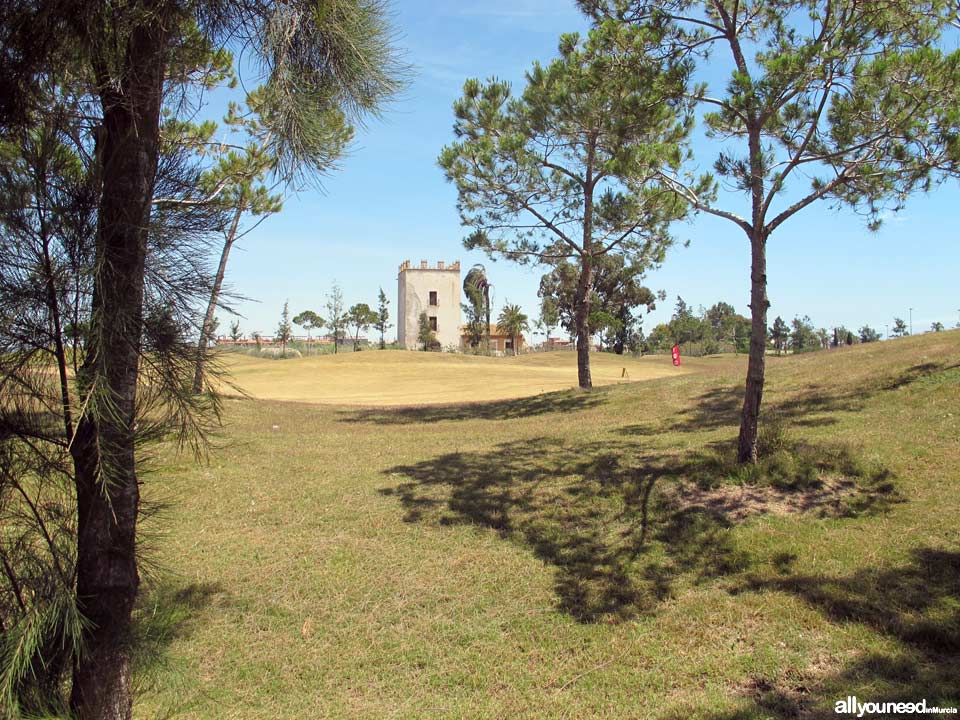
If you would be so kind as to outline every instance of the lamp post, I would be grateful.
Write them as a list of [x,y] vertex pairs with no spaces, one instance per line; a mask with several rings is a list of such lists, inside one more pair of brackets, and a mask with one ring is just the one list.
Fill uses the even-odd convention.
[[913,333],[912,317],[913,307],[909,308],[910,326],[910,334],[912,337]]

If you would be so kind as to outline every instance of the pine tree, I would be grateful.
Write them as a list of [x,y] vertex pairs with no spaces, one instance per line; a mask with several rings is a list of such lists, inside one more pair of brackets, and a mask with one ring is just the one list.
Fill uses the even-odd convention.
[[[462,98],[454,104],[456,141],[442,150],[439,160],[448,180],[456,184],[461,222],[472,230],[464,245],[519,262],[551,264],[567,259],[575,263],[579,273],[574,303],[578,356],[578,382],[584,389],[592,386],[589,357],[593,274],[597,259],[607,254],[622,254],[633,265],[649,266],[661,262],[672,239],[668,231],[671,222],[686,215],[686,202],[665,190],[660,179],[665,168],[675,168],[684,155],[690,124],[683,92],[684,64],[661,61],[655,51],[661,37],[655,32],[606,25],[591,32],[585,40],[573,34],[560,38],[560,57],[545,66],[534,64],[522,94],[514,98],[508,82],[467,80]],[[650,53],[628,53],[626,47],[650,49]]]
[[[708,197],[687,178],[677,174],[669,180],[675,192],[698,210],[732,222],[742,230],[751,248],[751,345],[738,445],[739,462],[756,462],[758,430],[765,374],[766,323],[768,309],[766,251],[768,238],[785,222],[816,201],[841,202],[863,211],[876,228],[885,209],[898,209],[911,192],[930,187],[932,169],[953,169],[957,151],[957,92],[960,87],[960,53],[945,54],[937,46],[943,30],[954,17],[953,3],[941,0],[921,4],[908,0],[884,2],[727,2],[723,0],[577,0],[598,27],[624,24],[661,30],[663,53],[688,60],[709,59],[711,74],[722,79],[719,87],[697,86],[689,89],[703,110],[708,134],[724,139],[713,164],[718,175],[745,198],[746,211],[740,214]],[[813,177],[809,187],[797,186],[801,177]]]
[[388,307],[389,302],[381,286],[379,290],[378,301],[378,309],[376,315],[375,327],[379,331],[380,337],[380,350],[385,349],[385,331],[392,326],[389,322],[390,316]]
[[281,314],[281,318],[276,331],[276,338],[281,344],[281,354],[285,356],[286,344],[290,341],[292,334],[292,328],[289,316],[288,302],[285,301]]

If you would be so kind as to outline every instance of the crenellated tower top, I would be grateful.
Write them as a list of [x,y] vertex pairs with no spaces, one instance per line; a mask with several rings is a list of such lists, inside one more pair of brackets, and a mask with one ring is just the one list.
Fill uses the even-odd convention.
[[419,267],[412,267],[411,260],[406,260],[399,265],[399,272],[403,272],[410,269],[421,270],[460,271],[460,261],[457,260],[449,264],[442,260],[437,261],[436,266],[430,267],[428,260],[421,260]]

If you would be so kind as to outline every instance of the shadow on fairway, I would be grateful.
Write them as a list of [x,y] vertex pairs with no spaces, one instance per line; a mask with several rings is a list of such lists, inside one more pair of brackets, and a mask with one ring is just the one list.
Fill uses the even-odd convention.
[[607,616],[627,618],[652,608],[655,603],[669,596],[674,578],[681,572],[705,579],[746,567],[745,558],[735,550],[725,530],[728,523],[705,508],[675,509],[654,489],[657,482],[677,471],[669,460],[654,462],[639,455],[626,444],[606,443],[574,447],[550,438],[501,444],[491,452],[479,454],[452,453],[413,465],[392,468],[388,474],[410,479],[380,492],[400,498],[407,522],[433,522],[441,525],[474,524],[495,530],[506,539],[519,542],[557,569],[555,585],[559,607],[585,623]]
[[785,567],[779,576],[748,578],[732,592],[781,592],[797,597],[837,624],[859,624],[893,642],[894,649],[861,656],[840,667],[798,676],[776,678],[750,677],[741,689],[746,701],[738,711],[707,716],[713,720],[745,720],[749,718],[807,718],[819,720],[856,715],[837,715],[833,705],[849,695],[856,695],[859,702],[917,702],[926,698],[928,706],[955,707],[960,703],[960,552],[938,548],[920,548],[913,551],[911,559],[901,566],[883,569],[864,568],[846,576],[792,574]]
[[599,406],[606,400],[603,388],[595,388],[588,392],[576,390],[545,394],[518,399],[480,403],[471,403],[451,405],[417,406],[390,408],[375,408],[342,412],[338,422],[353,423],[369,423],[387,425],[413,424],[482,419],[487,420],[511,420],[555,413],[565,413],[579,411]]
[[[749,512],[723,495],[723,477],[707,493],[698,489],[705,475],[722,470],[712,452],[696,452],[681,456],[657,456],[642,453],[632,442],[618,440],[578,445],[548,438],[503,443],[485,453],[449,453],[412,465],[394,467],[385,472],[398,483],[380,492],[399,499],[407,521],[444,525],[471,524],[496,530],[503,538],[530,548],[535,555],[556,568],[555,587],[559,608],[585,623],[605,618],[624,619],[653,610],[657,603],[671,596],[677,579],[698,583],[747,569],[749,556],[735,545],[730,529],[738,522],[770,509],[773,497],[780,512],[816,511],[823,516],[848,516],[881,509],[879,505],[860,502],[861,489],[838,498],[835,488],[816,482],[785,488],[758,488]],[[741,499],[745,490],[739,486],[731,489]]]
[[[912,366],[890,376],[856,387],[839,390],[832,388],[826,393],[822,387],[808,387],[800,397],[765,403],[762,413],[761,427],[766,418],[776,418],[780,421],[795,426],[824,426],[838,423],[838,414],[861,411],[869,399],[883,392],[895,391],[920,382],[958,381],[956,370],[960,365],[928,362]],[[725,427],[739,427],[744,391],[742,384],[709,389],[687,407],[677,411],[674,420],[661,428],[647,424],[628,426],[622,429],[624,433],[642,436],[666,432],[697,432]]]
[[[796,426],[819,426],[836,424],[839,420],[833,415],[844,412],[856,412],[862,408],[867,397],[863,392],[853,391],[842,393],[819,394],[814,390],[799,398],[790,399],[776,403],[767,403],[763,409],[763,417],[775,417]],[[670,432],[697,432],[725,427],[739,427],[744,391],[741,385],[713,389],[701,395],[687,408],[678,411],[676,419],[665,429]]]
[[166,648],[177,639],[189,636],[203,611],[214,604],[223,604],[229,597],[221,585],[214,583],[192,583],[183,587],[173,583],[162,582],[147,588],[139,597],[134,615],[134,629],[137,663],[142,671],[146,671],[161,658]]

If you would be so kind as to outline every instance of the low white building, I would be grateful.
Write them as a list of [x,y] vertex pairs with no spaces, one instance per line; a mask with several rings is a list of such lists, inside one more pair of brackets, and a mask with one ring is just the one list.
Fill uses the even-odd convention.
[[456,261],[448,265],[440,260],[435,267],[430,267],[427,260],[422,260],[419,267],[413,267],[408,259],[399,266],[398,283],[398,344],[408,349],[418,349],[419,321],[421,313],[425,313],[442,349],[458,348],[460,344],[461,300],[460,262]]

